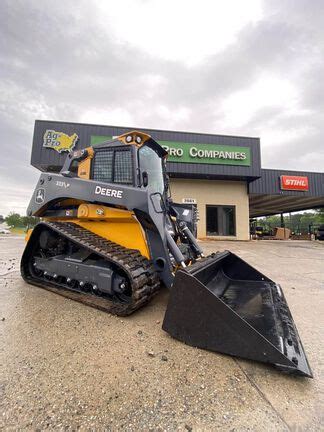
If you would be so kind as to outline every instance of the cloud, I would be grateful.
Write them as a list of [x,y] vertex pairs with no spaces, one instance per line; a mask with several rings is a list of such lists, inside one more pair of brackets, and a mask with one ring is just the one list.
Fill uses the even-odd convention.
[[222,3],[215,4],[214,0],[204,0],[202,4],[195,1],[180,0],[176,2],[172,0],[157,0],[143,1],[124,0],[112,6],[106,1],[95,1],[100,13],[100,22],[103,26],[108,27],[112,30],[116,38],[124,43],[147,53],[151,56],[161,59],[181,62],[189,66],[201,63],[210,55],[220,52],[236,40],[237,35],[246,24],[258,21],[263,15],[260,0],[251,0],[247,2],[238,2],[234,0],[228,0]]
[[0,189],[1,196],[0,213],[7,212],[10,208],[21,209],[26,206],[39,173],[29,166],[34,119],[46,119],[207,132],[261,137],[263,162],[265,167],[323,171],[324,93],[322,82],[324,67],[322,56],[324,45],[324,5],[322,1],[283,1],[263,2],[256,0],[247,3],[202,1],[198,4],[193,1],[166,2],[137,0],[114,2],[65,0],[64,6],[51,0],[35,1],[3,0],[0,4],[0,127],[1,134]]

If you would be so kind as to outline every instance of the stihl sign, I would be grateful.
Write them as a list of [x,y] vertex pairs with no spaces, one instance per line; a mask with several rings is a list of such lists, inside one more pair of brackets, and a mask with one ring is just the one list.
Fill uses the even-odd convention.
[[309,187],[308,181],[308,177],[302,176],[291,176],[282,175],[280,178],[281,189],[284,190],[291,190],[308,191]]

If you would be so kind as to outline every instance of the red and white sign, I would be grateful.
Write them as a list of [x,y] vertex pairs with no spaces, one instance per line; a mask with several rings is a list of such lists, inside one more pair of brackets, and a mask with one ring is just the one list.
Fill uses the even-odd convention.
[[282,175],[280,178],[281,189],[284,190],[308,191],[309,188],[308,177],[304,176],[293,176]]

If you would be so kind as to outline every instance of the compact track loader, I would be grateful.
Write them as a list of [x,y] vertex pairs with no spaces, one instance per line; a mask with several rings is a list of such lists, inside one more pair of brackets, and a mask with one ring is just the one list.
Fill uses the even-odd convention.
[[163,284],[170,289],[170,297],[162,328],[177,339],[193,346],[272,364],[288,373],[312,377],[311,371],[281,287],[229,251],[215,253],[205,258],[201,248],[168,194],[168,180],[165,167],[167,152],[147,134],[134,131],[98,146],[70,152],[60,173],[42,173],[28,208],[28,214],[40,217],[41,221],[27,236],[28,240],[21,262],[21,274],[27,282],[120,316],[128,315],[147,303]]

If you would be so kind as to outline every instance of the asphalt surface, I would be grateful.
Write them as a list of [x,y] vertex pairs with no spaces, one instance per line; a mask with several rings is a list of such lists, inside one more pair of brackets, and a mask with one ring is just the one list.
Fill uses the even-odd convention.
[[5,430],[90,430],[161,430],[297,431],[313,431],[324,430],[323,382],[324,362],[323,350],[324,308],[323,300],[324,280],[324,244],[303,241],[201,242],[207,253],[217,250],[230,249],[271,278],[281,283],[314,374],[314,379],[289,377],[268,366],[190,347],[173,339],[160,328],[169,295],[165,289],[144,309],[127,318],[120,319],[23,282],[18,271],[20,257],[24,244],[23,237],[0,236],[0,390],[1,394],[0,429]]

